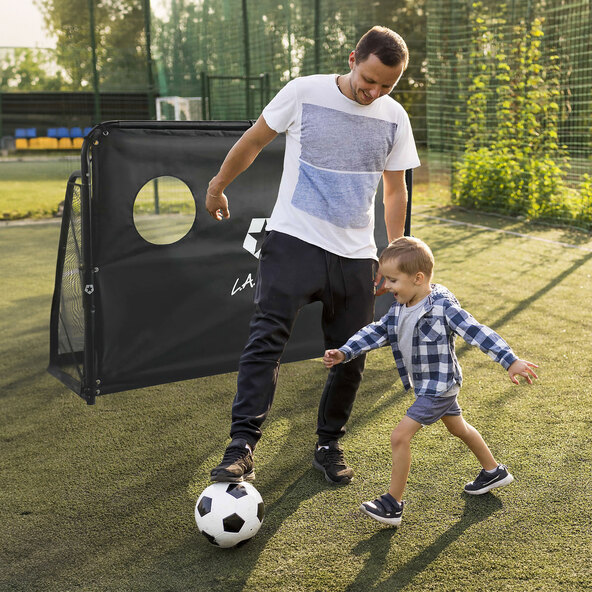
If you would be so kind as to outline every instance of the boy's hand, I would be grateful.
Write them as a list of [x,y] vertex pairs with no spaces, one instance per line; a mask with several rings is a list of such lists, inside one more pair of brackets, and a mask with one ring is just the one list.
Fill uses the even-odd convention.
[[337,364],[342,363],[345,359],[345,354],[337,349],[329,349],[331,350],[326,350],[324,356],[322,360],[326,368],[330,368]]
[[530,368],[538,368],[538,365],[524,360],[519,359],[514,362],[511,365],[508,369],[508,373],[511,381],[516,384],[520,384],[517,378],[518,375],[523,376],[526,380],[528,384],[532,384],[532,377],[536,379],[538,377],[534,371]]

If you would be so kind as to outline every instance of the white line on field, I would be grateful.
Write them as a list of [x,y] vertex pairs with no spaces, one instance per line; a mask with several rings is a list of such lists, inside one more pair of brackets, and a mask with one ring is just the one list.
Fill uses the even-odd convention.
[[535,240],[568,248],[572,248],[590,252],[592,252],[592,248],[572,244],[538,237],[513,231],[506,230],[460,221],[454,220],[418,213],[412,217],[421,217],[430,219],[453,225],[461,225],[484,230],[498,232],[532,240]]

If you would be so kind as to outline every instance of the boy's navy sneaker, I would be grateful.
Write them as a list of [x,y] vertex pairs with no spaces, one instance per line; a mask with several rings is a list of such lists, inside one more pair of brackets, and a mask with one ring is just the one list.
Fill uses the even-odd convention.
[[219,465],[211,470],[211,480],[217,482],[234,482],[251,481],[255,479],[253,456],[252,452],[246,440],[242,439],[234,439],[228,446]]
[[486,493],[492,489],[504,486],[510,484],[514,479],[512,475],[508,472],[506,465],[499,465],[495,472],[489,473],[482,469],[476,479],[472,482],[468,483],[464,486],[464,490],[467,494],[476,495],[480,495]]
[[404,505],[404,500],[400,503],[387,492],[373,501],[363,502],[360,507],[360,510],[369,516],[382,523],[397,527],[401,522]]
[[345,485],[350,483],[353,478],[353,470],[346,465],[342,449],[337,441],[331,441],[325,446],[316,445],[314,455],[313,466],[324,473],[326,480],[330,483],[336,485]]

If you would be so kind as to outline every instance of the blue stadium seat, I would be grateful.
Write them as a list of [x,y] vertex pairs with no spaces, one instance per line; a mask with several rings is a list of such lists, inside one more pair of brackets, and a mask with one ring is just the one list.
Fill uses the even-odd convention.
[[82,137],[82,129],[79,127],[72,127],[70,130],[70,138],[78,138]]
[[36,128],[27,128],[26,131],[26,137],[29,138],[33,138],[37,137],[37,132]]
[[22,128],[18,128],[16,129],[15,130],[15,139],[21,138],[25,138],[27,137],[27,133],[26,129]]
[[69,133],[69,129],[66,127],[58,127],[57,130],[57,138],[68,138],[70,137]]
[[83,133],[86,138],[93,128],[91,127],[85,127]]
[[47,133],[47,137],[53,138],[57,138],[57,128],[48,128]]

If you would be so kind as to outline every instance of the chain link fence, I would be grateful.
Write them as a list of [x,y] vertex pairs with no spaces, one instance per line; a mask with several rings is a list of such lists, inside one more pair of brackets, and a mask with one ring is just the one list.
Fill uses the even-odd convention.
[[[542,220],[550,219],[589,229],[592,206],[590,167],[592,152],[592,0],[397,0],[392,2],[351,0],[162,0],[152,13],[149,0],[77,0],[80,8],[72,15],[72,2],[40,0],[51,30],[58,39],[57,49],[0,48],[0,137],[14,136],[17,129],[46,134],[56,126],[81,129],[105,119],[155,119],[157,97],[189,97],[199,108],[201,119],[240,120],[257,118],[266,102],[291,78],[316,73],[347,73],[347,57],[361,35],[376,23],[389,26],[406,38],[410,51],[410,66],[392,95],[408,110],[419,147],[430,149],[423,161],[430,164],[430,178],[441,189],[446,186],[455,204]],[[163,105],[162,113],[175,111]]]
[[592,4],[589,0],[520,1],[429,0],[427,26],[427,127],[433,179],[449,181],[453,201],[460,205],[542,221],[549,220],[588,229],[592,227],[592,196],[590,189],[592,142]]

